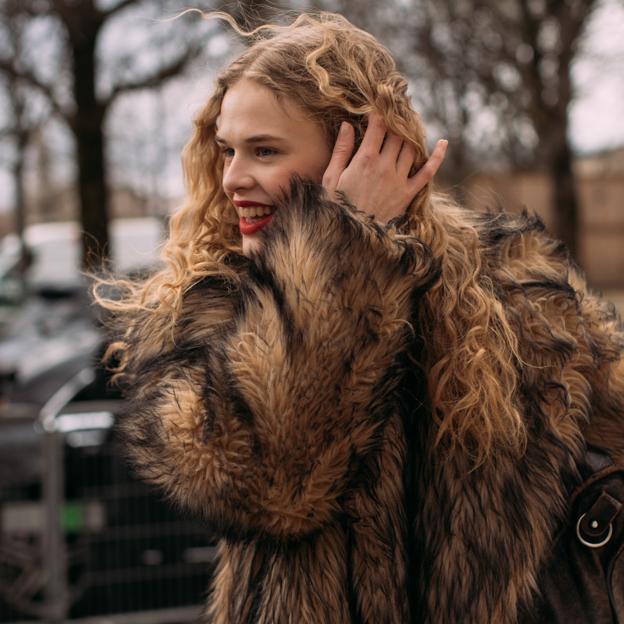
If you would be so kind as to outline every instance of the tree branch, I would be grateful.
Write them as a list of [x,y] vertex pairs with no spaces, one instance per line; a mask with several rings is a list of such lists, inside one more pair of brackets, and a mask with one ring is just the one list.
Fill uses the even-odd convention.
[[142,0],[122,0],[118,4],[106,10],[101,12],[104,19],[105,20],[111,16],[119,12],[132,5],[136,4]]
[[45,15],[52,15],[53,11],[49,0],[3,0],[1,10],[1,17],[3,21],[6,19],[10,20],[18,16],[37,17]]
[[153,88],[158,86],[163,82],[180,74],[191,61],[197,58],[202,48],[199,46],[191,46],[180,56],[173,59],[167,64],[161,67],[150,75],[141,77],[136,80],[118,84],[114,86],[111,92],[103,102],[104,107],[110,106],[119,95],[133,91]]
[[42,82],[31,72],[24,70],[19,70],[11,63],[4,59],[0,59],[0,71],[14,80],[21,80],[44,95],[51,105],[54,112],[64,119],[67,119],[67,114],[56,98],[51,86]]

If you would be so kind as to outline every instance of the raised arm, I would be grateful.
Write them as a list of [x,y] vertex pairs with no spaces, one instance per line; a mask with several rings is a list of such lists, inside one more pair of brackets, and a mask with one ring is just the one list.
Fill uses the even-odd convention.
[[[278,210],[270,227],[264,231],[261,249],[248,264],[242,289],[232,290],[214,278],[197,285],[186,296],[173,351],[141,356],[141,348],[130,352],[134,388],[124,428],[132,459],[144,477],[164,488],[179,503],[203,514],[218,530],[237,533],[261,531],[279,537],[296,536],[315,530],[341,512],[341,500],[356,483],[358,466],[365,455],[374,452],[389,414],[393,393],[401,376],[401,354],[412,339],[411,314],[420,293],[436,278],[436,268],[426,248],[416,239],[383,228],[349,206],[324,200],[317,187],[294,186],[289,203]],[[147,339],[143,326],[134,333],[136,345]]]

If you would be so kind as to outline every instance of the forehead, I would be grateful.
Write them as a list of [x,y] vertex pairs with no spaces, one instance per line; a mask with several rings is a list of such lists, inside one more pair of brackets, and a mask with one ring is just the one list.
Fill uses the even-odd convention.
[[296,139],[302,135],[307,136],[311,134],[322,135],[321,127],[315,123],[301,106],[289,98],[278,98],[271,90],[250,79],[242,79],[227,89],[222,102],[220,114],[216,122],[219,136],[228,140],[234,140],[252,134],[271,134],[287,139]]

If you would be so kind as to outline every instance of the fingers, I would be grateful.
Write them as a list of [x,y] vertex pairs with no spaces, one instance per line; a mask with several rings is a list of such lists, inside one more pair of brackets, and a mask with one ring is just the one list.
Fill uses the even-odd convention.
[[433,152],[427,161],[415,175],[409,179],[410,190],[414,195],[433,179],[444,159],[448,144],[448,140],[439,140],[436,145]]
[[396,167],[398,158],[403,144],[403,139],[399,136],[389,131],[387,134],[381,150],[381,156],[391,167]]
[[361,145],[356,156],[360,155],[369,159],[373,156],[373,163],[378,155],[380,158],[379,163],[387,168],[395,168],[407,177],[415,156],[415,151],[402,137],[388,130],[383,117],[378,113],[370,113],[368,120],[368,126]]
[[382,147],[386,133],[386,126],[383,117],[378,113],[371,113],[368,117],[368,125],[366,130],[360,147],[358,151],[364,154],[378,154]]
[[397,171],[401,176],[408,177],[416,156],[416,151],[412,144],[407,141],[404,141],[397,162]]
[[341,175],[347,166],[352,155],[355,143],[355,132],[353,126],[347,122],[343,122],[339,131],[329,164],[323,176],[322,184],[325,189],[331,192],[335,190]]

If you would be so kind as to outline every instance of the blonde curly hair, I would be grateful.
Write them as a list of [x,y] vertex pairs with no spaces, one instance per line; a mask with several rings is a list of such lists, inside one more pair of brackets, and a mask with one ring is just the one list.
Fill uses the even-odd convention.
[[[155,325],[174,328],[184,293],[202,278],[221,273],[236,283],[240,276],[223,260],[230,252],[242,252],[237,213],[222,190],[222,154],[215,143],[216,123],[226,90],[243,77],[257,81],[282,98],[293,98],[324,130],[332,146],[342,122],[349,121],[356,129],[356,136],[362,136],[369,112],[381,112],[388,128],[415,146],[415,170],[424,164],[428,157],[423,126],[407,95],[408,83],[398,71],[391,55],[373,36],[356,27],[340,15],[327,13],[299,15],[290,25],[266,25],[245,33],[227,14],[211,13],[204,17],[223,19],[252,44],[218,76],[213,94],[195,119],[194,132],[182,155],[187,192],[186,202],[171,219],[168,239],[162,251],[163,268],[145,281],[114,280],[113,284],[124,293],[120,299],[107,299],[100,288],[112,282],[100,279],[94,288],[94,299],[104,307],[123,316],[139,310],[169,321]],[[490,284],[481,277],[478,233],[448,197],[433,194],[429,184],[413,200],[407,211],[407,228],[427,245],[441,264],[442,277],[427,293],[418,315],[425,342],[425,359],[432,415],[438,424],[438,441],[467,451],[478,462],[482,462],[496,445],[522,451],[527,435],[515,404],[517,351],[516,339]],[[123,340],[110,346],[120,361],[118,372],[124,371],[125,345]]]

